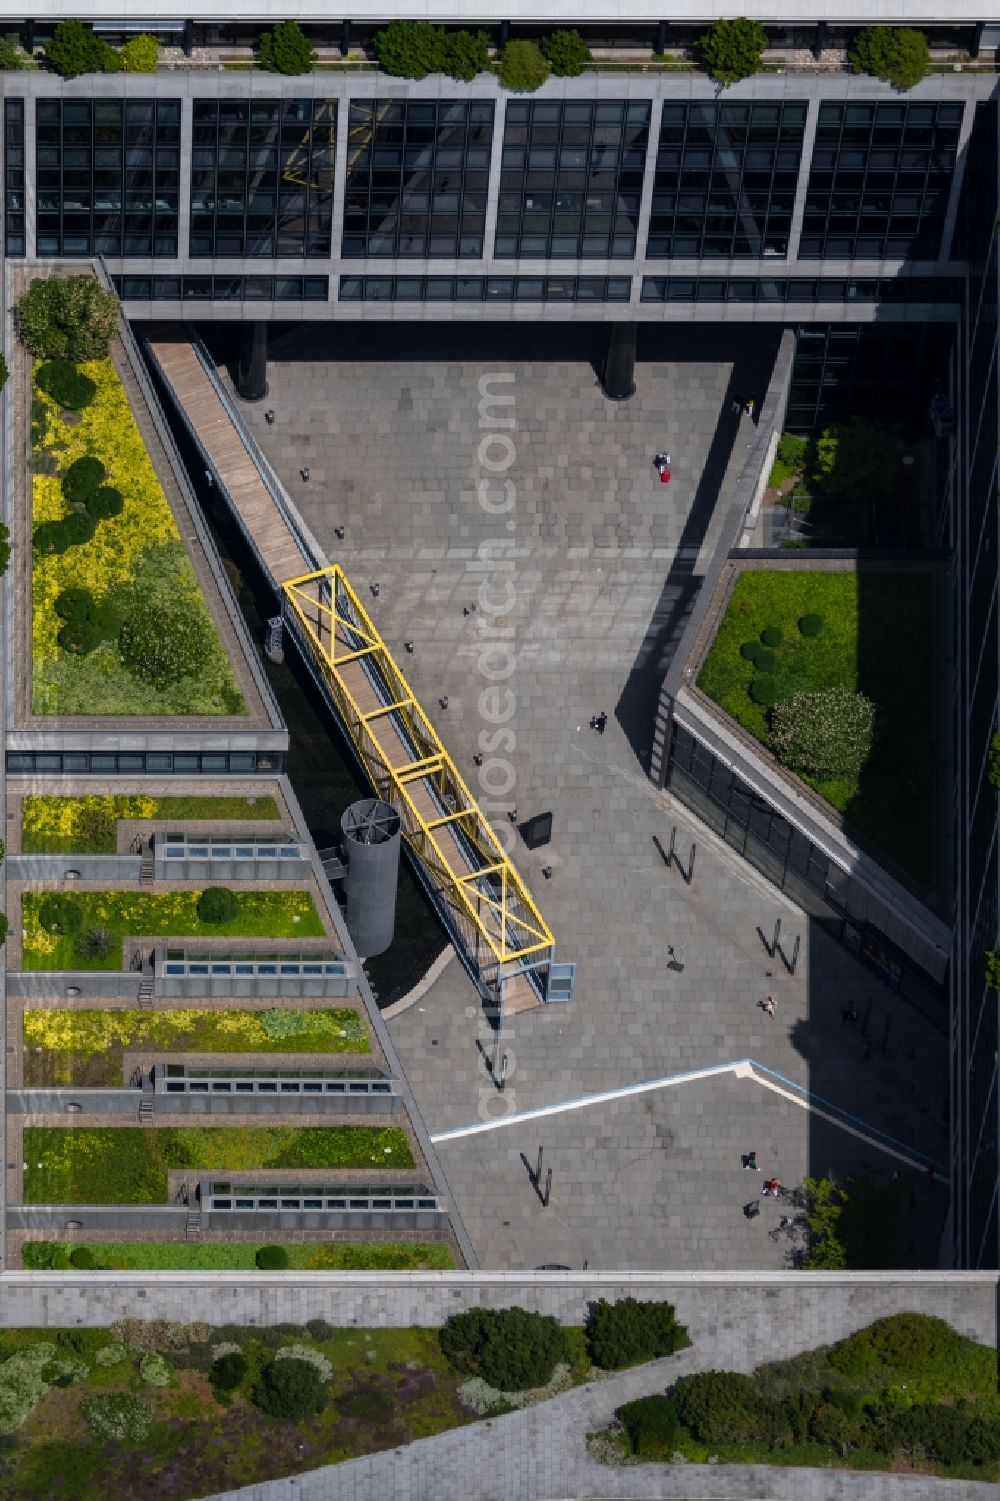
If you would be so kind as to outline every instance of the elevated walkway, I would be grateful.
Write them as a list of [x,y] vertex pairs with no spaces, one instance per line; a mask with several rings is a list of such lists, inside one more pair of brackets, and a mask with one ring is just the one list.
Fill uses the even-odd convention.
[[376,793],[396,808],[424,885],[485,1003],[498,1018],[531,1008],[546,1000],[569,998],[564,966],[554,967],[554,939],[524,883],[341,568],[318,565],[325,562],[240,417],[202,346],[187,338],[153,336],[148,349],[212,480],[229,504],[247,542],[281,597],[283,616],[325,698],[335,710]]

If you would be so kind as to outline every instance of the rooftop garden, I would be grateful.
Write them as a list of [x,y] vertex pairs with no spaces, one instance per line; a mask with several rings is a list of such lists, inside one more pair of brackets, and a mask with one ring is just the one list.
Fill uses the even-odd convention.
[[411,1168],[414,1164],[405,1131],[395,1127],[203,1126],[181,1127],[29,1127],[24,1127],[24,1203],[29,1204],[70,1204],[163,1203],[168,1197],[168,1171],[233,1171],[285,1169],[366,1170]]
[[791,571],[772,569],[739,573],[724,617],[698,676],[698,687],[805,782],[918,885],[927,886],[934,872],[934,790],[932,732],[935,688],[933,670],[933,587],[929,573]]
[[144,794],[75,796],[27,795],[22,800],[22,852],[29,854],[74,853],[110,854],[116,852],[117,824],[120,820],[174,819],[181,823],[209,820],[256,821],[279,820],[279,808],[270,794],[256,797],[218,795],[152,796]]
[[624,1350],[609,1343],[609,1333],[646,1331],[646,1340],[630,1347],[643,1360],[667,1354],[689,1342],[669,1304],[626,1301],[612,1306],[600,1300],[585,1329],[561,1326],[555,1319],[515,1307],[502,1310],[475,1309],[455,1314],[439,1329],[338,1329],[318,1318],[301,1325],[253,1327],[126,1319],[108,1328],[61,1330],[0,1330],[0,1424],[4,1501],[30,1501],[63,1495],[82,1501],[128,1496],[129,1501],[182,1501],[295,1473],[368,1453],[394,1449],[481,1416],[538,1403],[591,1379],[603,1354],[619,1369]]
[[121,969],[123,961],[123,941],[130,936],[182,938],[186,937],[297,938],[322,937],[325,930],[310,893],[296,890],[231,891],[227,888],[214,887],[199,891],[148,892],[144,891],[61,892],[25,891],[22,896],[22,967],[27,970]]
[[335,1241],[287,1244],[237,1242],[213,1243],[178,1241],[140,1242],[72,1242],[27,1241],[20,1252],[25,1269],[54,1270],[221,1270],[244,1271],[286,1269],[302,1271],[353,1270],[447,1270],[455,1268],[454,1256],[448,1244],[432,1242],[390,1242],[378,1243]]
[[19,336],[33,355],[31,420],[32,480],[32,711],[39,715],[239,715],[246,706],[109,352],[117,327],[117,303],[86,275],[35,280],[17,307]]
[[52,1009],[25,1010],[23,1015],[24,1087],[58,1086],[117,1087],[123,1084],[123,1056],[126,1050],[142,1054],[337,1054],[370,1052],[366,1023],[359,1012],[346,1008],[314,1010],[283,1009],[255,1010],[228,1008],[224,1010]]
[[995,1349],[962,1337],[943,1320],[916,1313],[903,1313],[879,1321],[838,1342],[789,1360],[762,1365],[751,1375],[729,1371],[704,1371],[682,1377],[667,1393],[643,1397],[620,1408],[615,1427],[591,1438],[591,1453],[608,1463],[665,1462],[799,1466],[936,1475],[985,1482],[1000,1480],[1000,1402]]

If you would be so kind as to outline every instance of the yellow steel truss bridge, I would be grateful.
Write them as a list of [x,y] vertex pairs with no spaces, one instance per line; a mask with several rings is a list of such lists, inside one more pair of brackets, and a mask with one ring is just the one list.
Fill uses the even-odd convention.
[[339,564],[289,580],[283,584],[284,596],[375,791],[399,812],[404,838],[422,864],[437,903],[483,993],[506,1015],[526,1009],[545,999],[555,940],[530,894]]

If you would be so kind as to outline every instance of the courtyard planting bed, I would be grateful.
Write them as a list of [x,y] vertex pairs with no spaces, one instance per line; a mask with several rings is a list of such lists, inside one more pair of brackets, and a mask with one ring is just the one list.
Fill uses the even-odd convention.
[[[831,778],[801,773],[803,780],[865,837],[920,885],[928,885],[934,873],[934,789],[933,728],[935,712],[933,580],[922,572],[747,570],[739,573],[723,619],[698,676],[697,686],[767,749],[774,749],[774,708],[799,696],[840,689],[852,697],[859,694],[874,705],[875,731],[870,751],[857,769]],[[763,648],[766,660],[755,662],[745,653]],[[818,629],[806,625],[809,619],[820,621]],[[754,692],[771,702],[755,701]]]
[[117,822],[126,819],[173,819],[181,823],[203,820],[277,821],[280,815],[275,799],[269,795],[257,797],[213,795],[209,796],[188,795],[156,797],[144,794],[71,796],[26,795],[22,803],[22,852],[31,854],[68,853],[110,854],[116,852]]
[[[29,891],[22,893],[22,967],[27,970],[116,970],[122,967],[122,942],[129,936],[184,938],[232,937],[276,939],[322,937],[325,930],[310,893],[301,891],[233,891],[235,915],[226,921],[207,922],[199,914],[200,890],[161,892],[111,891],[73,893],[60,899],[62,909],[52,907],[52,893]],[[108,935],[108,943],[90,944],[86,935],[100,932]]]
[[[85,1249],[96,1270],[218,1270],[249,1271],[258,1270],[257,1255],[264,1243],[119,1242],[79,1242],[66,1243],[28,1241],[22,1247],[22,1262],[26,1269],[73,1270],[69,1252]],[[327,1241],[320,1243],[299,1243],[280,1245],[289,1269],[305,1271],[351,1270],[449,1270],[456,1265],[450,1247],[444,1243],[396,1242],[376,1243]]]
[[24,1086],[119,1087],[123,1083],[123,1052],[182,1054],[333,1054],[370,1052],[366,1022],[357,1010],[345,1008],[315,1010],[179,1009],[153,1011],[134,1009],[95,1009],[63,1010],[42,1008],[23,1012]]
[[167,1200],[168,1170],[233,1172],[260,1169],[371,1170],[409,1168],[415,1165],[405,1132],[397,1128],[359,1127],[76,1127],[29,1127],[24,1128],[24,1202],[31,1204],[58,1203],[159,1203]]
[[[458,1395],[463,1376],[448,1365],[433,1329],[335,1329],[319,1321],[276,1329],[129,1322],[106,1329],[0,1331],[0,1410],[9,1414],[0,1451],[0,1490],[6,1501],[41,1501],[42,1497],[94,1501],[186,1501],[401,1445],[475,1420]],[[281,1417],[264,1411],[254,1396],[265,1371],[288,1357],[311,1366],[319,1377],[317,1408],[305,1417]],[[218,1387],[212,1374],[229,1379],[242,1372],[233,1391]],[[228,1354],[239,1358],[217,1365]]]
[[31,607],[32,711],[38,715],[242,715],[247,709],[113,362],[97,358],[75,367],[52,361],[34,365],[32,387],[32,516],[33,538]]
[[962,1337],[940,1318],[904,1312],[881,1320],[836,1343],[788,1360],[761,1365],[751,1374],[713,1370],[686,1376],[665,1394],[661,1390],[618,1409],[619,1424],[590,1438],[591,1453],[610,1464],[677,1460],[683,1463],[800,1466],[923,1473],[988,1482],[1000,1479],[1000,1402],[995,1349]]

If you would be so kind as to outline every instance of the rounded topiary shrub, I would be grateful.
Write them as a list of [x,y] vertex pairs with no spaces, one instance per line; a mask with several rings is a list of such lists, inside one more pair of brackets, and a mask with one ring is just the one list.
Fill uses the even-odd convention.
[[170,1385],[172,1374],[172,1367],[164,1355],[156,1352],[151,1352],[143,1356],[139,1368],[140,1379],[148,1385],[156,1387],[166,1387]]
[[679,1419],[698,1441],[711,1444],[754,1440],[762,1430],[763,1405],[752,1377],[737,1372],[709,1370],[681,1378],[674,1387],[672,1397]]
[[87,512],[97,520],[109,519],[121,514],[124,507],[124,499],[120,491],[110,486],[100,486],[91,494],[87,496],[84,502]]
[[778,700],[778,686],[774,677],[767,673],[759,673],[752,680],[749,690],[750,698],[758,705],[769,708],[775,705]]
[[73,462],[66,471],[62,480],[62,491],[67,500],[75,504],[85,504],[95,493],[106,477],[106,468],[100,460],[92,456],[84,456]]
[[215,886],[204,889],[199,898],[197,909],[199,919],[205,923],[215,925],[230,922],[237,916],[238,904],[235,894],[226,887]]
[[96,1266],[96,1259],[92,1250],[86,1246],[76,1246],[69,1252],[69,1259],[72,1266],[77,1269],[84,1270],[93,1270]]
[[253,1400],[256,1406],[272,1417],[297,1420],[321,1411],[326,1402],[327,1394],[321,1375],[314,1365],[304,1360],[292,1358],[271,1361],[264,1369],[253,1390]]
[[94,605],[94,597],[89,589],[71,586],[61,591],[56,597],[54,604],[55,613],[67,621],[78,621],[88,617]]
[[614,1370],[669,1355],[691,1343],[686,1328],[677,1321],[675,1307],[667,1301],[639,1300],[629,1297],[612,1303],[602,1298],[590,1305],[585,1327],[588,1354],[596,1366],[606,1370]]
[[800,618],[798,622],[798,629],[803,637],[812,638],[821,634],[824,624],[823,619],[819,614],[809,613]]
[[55,550],[63,551],[70,547],[85,544],[92,539],[96,530],[96,522],[86,511],[74,510],[68,514],[57,523],[61,530],[61,535],[64,546]]
[[819,692],[796,694],[775,707],[770,726],[772,746],[781,760],[795,771],[821,779],[855,775],[869,756],[874,741],[876,718],[875,705],[863,695],[841,685]]
[[776,626],[767,626],[761,631],[760,638],[764,646],[772,650],[776,650],[782,645],[783,637],[781,629]]
[[61,649],[72,655],[85,656],[94,650],[104,639],[100,631],[89,617],[84,619],[67,621],[57,634],[57,642]]
[[541,42],[541,51],[550,64],[555,75],[559,77],[568,77],[579,76],[592,58],[590,48],[576,29],[559,29],[548,34]]
[[774,672],[778,664],[776,653],[762,646],[759,651],[755,659],[755,664],[759,672],[766,674]]
[[54,359],[40,366],[34,377],[36,386],[63,408],[78,411],[90,405],[96,397],[96,384],[68,360]]
[[212,1385],[222,1392],[234,1391],[246,1375],[248,1370],[247,1360],[240,1351],[228,1351],[213,1362],[209,1370],[209,1378]]
[[32,545],[34,550],[40,554],[49,555],[64,552],[70,543],[65,539],[61,521],[46,521],[39,524],[34,530],[32,536]]
[[534,92],[545,82],[551,73],[551,65],[535,42],[523,38],[506,43],[501,57],[498,73],[501,83],[507,88],[515,91]]
[[763,649],[761,643],[756,640],[744,642],[740,647],[740,655],[746,660],[756,663],[760,654]]
[[59,935],[77,933],[82,927],[83,915],[79,904],[71,897],[58,893],[48,893],[42,897],[38,909],[38,921],[43,930],[49,933]]
[[202,665],[212,646],[210,627],[196,604],[178,601],[170,604],[148,604],[140,607],[123,622],[119,639],[122,660],[131,673],[161,689],[196,672]]
[[259,1270],[283,1270],[288,1268],[289,1260],[287,1252],[283,1246],[277,1245],[266,1245],[259,1247],[255,1255],[255,1264]]

